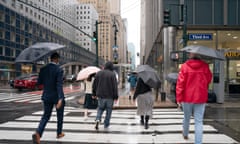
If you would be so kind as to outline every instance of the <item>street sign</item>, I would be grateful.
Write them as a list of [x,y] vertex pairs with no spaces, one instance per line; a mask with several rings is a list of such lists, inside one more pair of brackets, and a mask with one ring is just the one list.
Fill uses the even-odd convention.
[[188,36],[188,40],[212,40],[212,34],[206,33],[192,33],[188,34],[189,38]]

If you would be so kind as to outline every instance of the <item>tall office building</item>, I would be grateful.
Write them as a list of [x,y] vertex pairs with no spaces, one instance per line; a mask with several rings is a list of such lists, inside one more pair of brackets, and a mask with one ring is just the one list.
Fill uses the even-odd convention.
[[[126,44],[123,44],[124,30],[125,26],[123,26],[122,20],[120,14],[120,0],[78,0],[80,3],[91,4],[97,9],[99,17],[98,22],[100,22],[98,25],[98,51],[99,57],[103,58],[105,60],[114,60],[113,46],[114,47],[116,43],[118,47],[118,62],[120,63],[124,63],[126,58],[125,49],[126,51]],[[114,39],[115,35],[116,35],[117,40]],[[115,23],[116,27],[113,27]]]

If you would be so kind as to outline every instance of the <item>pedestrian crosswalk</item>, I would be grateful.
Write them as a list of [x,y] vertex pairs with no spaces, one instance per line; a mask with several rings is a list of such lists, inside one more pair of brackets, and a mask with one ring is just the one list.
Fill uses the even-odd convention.
[[[0,93],[0,102],[8,102],[25,103],[41,103],[41,99],[42,91],[32,91],[34,92],[17,93]],[[77,89],[73,90],[68,88],[64,88],[64,91],[66,99],[65,99],[66,101],[69,100],[73,99],[78,96],[79,96],[80,89]]]
[[[63,144],[66,143],[119,143],[123,144],[136,143],[156,143],[161,144],[190,143],[194,143],[194,122],[191,118],[191,122],[189,140],[184,140],[181,133],[182,129],[182,123],[183,113],[175,109],[154,109],[153,117],[150,120],[150,126],[147,130],[139,124],[139,116],[136,116],[136,109],[120,110],[113,110],[110,127],[104,130],[103,124],[100,124],[99,130],[95,130],[94,126],[95,122],[94,121],[96,114],[96,110],[90,110],[89,118],[85,119],[82,115],[85,109],[69,107],[65,107],[64,122],[63,128],[66,135],[60,139],[56,139],[56,112],[54,112],[49,123],[47,124],[46,129],[41,140],[45,143],[59,142]],[[38,125],[40,119],[43,112],[38,110],[30,115],[26,115],[18,118],[12,121],[10,121],[0,124],[0,144],[2,140],[8,140],[20,142],[24,141],[31,143],[31,136],[35,129]],[[210,125],[204,125],[204,130],[203,143],[232,144],[239,143],[227,135],[217,132],[219,131]],[[103,116],[106,114],[104,112]]]
[[[0,93],[0,102],[7,102],[24,103],[40,103],[42,102],[41,98],[41,94],[37,94],[25,93],[20,94],[16,93]],[[66,93],[65,95],[65,99],[66,101],[69,100],[73,99],[78,96],[79,96],[79,93]]]

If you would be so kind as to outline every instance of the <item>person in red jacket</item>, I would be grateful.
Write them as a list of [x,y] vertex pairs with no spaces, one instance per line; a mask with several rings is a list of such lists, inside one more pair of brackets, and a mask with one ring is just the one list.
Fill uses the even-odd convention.
[[201,60],[199,55],[193,53],[189,53],[189,57],[190,59],[185,62],[181,67],[178,77],[176,88],[176,98],[178,106],[182,106],[184,114],[183,125],[183,138],[187,140],[188,139],[189,129],[189,124],[191,115],[193,114],[195,123],[195,144],[201,144],[202,142],[203,128],[203,118],[205,110],[205,105],[208,99],[208,87],[212,79],[212,74],[207,63],[202,60]]

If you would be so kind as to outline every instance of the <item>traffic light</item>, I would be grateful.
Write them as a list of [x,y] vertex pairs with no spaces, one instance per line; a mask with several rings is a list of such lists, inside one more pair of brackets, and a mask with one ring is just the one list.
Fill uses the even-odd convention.
[[94,33],[93,31],[93,36],[92,40],[96,42],[97,40],[97,35],[96,30]]
[[114,61],[113,62],[114,64],[118,64],[118,53],[116,49],[113,50],[113,55]]
[[169,9],[165,9],[163,14],[164,20],[164,24],[168,25],[171,24],[170,17],[170,10]]

